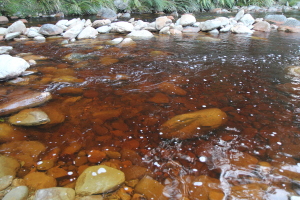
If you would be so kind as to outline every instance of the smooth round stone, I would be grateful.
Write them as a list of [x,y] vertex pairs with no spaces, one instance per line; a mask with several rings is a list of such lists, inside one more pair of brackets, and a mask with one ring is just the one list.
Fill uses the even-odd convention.
[[41,172],[34,172],[27,174],[24,178],[26,185],[31,188],[36,189],[42,189],[47,188],[56,187],[57,184],[56,179]]
[[22,200],[27,198],[29,193],[28,187],[26,186],[19,186],[13,189],[8,193],[6,194],[2,200]]
[[43,200],[47,199],[58,200],[74,200],[75,198],[75,193],[74,189],[70,188],[57,187],[54,187],[50,188],[37,190],[36,194],[35,195],[35,200]]
[[112,191],[118,188],[125,180],[125,176],[123,172],[114,168],[103,165],[98,165],[100,166],[95,166],[89,167],[81,174],[77,180],[75,190],[77,195],[87,195],[98,194]]
[[9,186],[10,186],[13,180],[13,176],[11,175],[7,175],[0,178],[0,191],[3,190]]
[[20,126],[36,126],[48,123],[50,120],[47,114],[43,111],[39,109],[35,108],[31,109],[27,109],[23,110],[18,113],[14,115],[9,118],[9,123]]

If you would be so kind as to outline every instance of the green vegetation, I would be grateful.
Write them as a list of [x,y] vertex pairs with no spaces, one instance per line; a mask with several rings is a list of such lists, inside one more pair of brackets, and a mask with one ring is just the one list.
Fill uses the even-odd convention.
[[[37,16],[41,14],[54,14],[59,12],[63,12],[66,15],[96,14],[101,7],[108,7],[116,10],[114,4],[114,0],[21,0],[0,0],[0,15],[6,15],[10,16],[15,15],[23,17],[30,16]],[[276,3],[286,4],[287,2],[291,5],[299,0],[122,0],[128,4],[127,10],[135,12],[154,12],[161,11],[170,12],[174,11],[183,12],[191,12],[207,10],[215,8],[231,8],[236,5],[240,6],[245,5],[270,6],[276,1],[279,1]]]

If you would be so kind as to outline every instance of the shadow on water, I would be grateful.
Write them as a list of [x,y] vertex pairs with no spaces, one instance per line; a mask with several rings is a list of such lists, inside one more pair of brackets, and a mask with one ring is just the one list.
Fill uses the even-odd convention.
[[[68,176],[59,179],[58,186],[64,186],[73,182],[78,176],[79,167],[107,163],[123,170],[129,165],[145,167],[149,170],[148,175],[164,185],[164,195],[172,199],[235,199],[286,199],[290,196],[298,196],[300,175],[299,161],[300,157],[299,150],[300,139],[299,122],[299,98],[279,88],[278,85],[294,82],[286,73],[286,67],[299,65],[299,34],[275,32],[267,33],[256,32],[252,35],[237,35],[226,33],[218,35],[196,34],[184,34],[180,37],[158,36],[151,40],[137,41],[135,46],[125,47],[107,45],[104,41],[123,36],[114,34],[102,35],[93,40],[80,40],[73,43],[62,45],[62,39],[49,40],[45,43],[38,43],[30,41],[1,43],[15,47],[11,54],[30,53],[48,58],[38,61],[31,69],[39,73],[29,76],[27,84],[2,83],[0,87],[4,98],[15,90],[24,89],[51,91],[53,99],[41,108],[60,112],[67,117],[62,124],[47,128],[15,127],[19,131],[25,133],[27,140],[37,140],[46,145],[47,151],[39,159],[49,156],[56,147],[60,150],[56,165],[73,172]],[[222,127],[191,139],[181,141],[162,139],[159,134],[161,124],[174,116],[189,112],[214,107],[222,109],[228,116],[228,122]],[[165,82],[172,83],[186,91],[186,95],[176,95],[161,89],[159,85]],[[88,157],[89,152],[96,150],[106,152],[119,152],[120,156],[114,157],[107,154],[103,160],[93,160]],[[26,175],[30,169],[24,166],[18,177]]]

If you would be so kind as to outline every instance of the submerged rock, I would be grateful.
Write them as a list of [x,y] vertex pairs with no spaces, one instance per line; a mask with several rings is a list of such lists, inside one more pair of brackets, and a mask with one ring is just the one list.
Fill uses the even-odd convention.
[[125,180],[125,176],[123,172],[114,168],[103,165],[98,165],[100,166],[95,166],[89,167],[78,177],[75,188],[76,194],[81,195],[87,195],[98,194],[113,191],[118,188],[120,184],[122,184]]
[[22,132],[16,130],[11,126],[8,124],[4,123],[0,123],[0,142],[5,142],[16,141],[25,140],[26,138],[25,134]]
[[29,193],[29,190],[27,186],[19,186],[13,189],[4,196],[2,200],[22,200],[27,198]]
[[36,126],[48,123],[50,120],[47,114],[43,111],[37,108],[33,108],[31,109],[27,109],[23,110],[18,113],[14,115],[9,118],[9,123],[14,124],[12,125],[27,126]]
[[17,172],[18,171],[20,167],[20,163],[15,159],[7,156],[1,155],[0,156],[0,178],[6,176],[11,176],[15,177]]
[[34,172],[27,174],[24,178],[25,184],[29,187],[33,189],[42,189],[47,188],[56,187],[57,184],[56,179],[50,176],[49,176],[42,172]]
[[76,199],[75,198],[75,193],[74,189],[70,188],[57,187],[53,187],[51,188],[41,189],[37,190],[35,196],[35,200],[55,199],[72,200]]
[[1,105],[0,106],[0,116],[2,116],[7,115],[12,113],[17,112],[23,109],[28,108],[34,107],[42,104],[46,102],[52,98],[51,94],[48,92],[29,92],[25,93],[14,95],[14,98],[13,98],[7,102]]
[[147,198],[148,199],[154,199],[165,200],[170,199],[164,195],[164,188],[165,188],[162,184],[148,176],[143,177],[138,183],[135,188],[135,192],[145,195]]
[[196,137],[204,134],[208,131],[215,129],[222,125],[227,121],[227,117],[226,113],[217,108],[209,108],[211,109],[206,109],[194,112],[178,115],[172,118],[160,126],[160,134],[162,138],[170,139],[174,138],[183,139],[188,139]]

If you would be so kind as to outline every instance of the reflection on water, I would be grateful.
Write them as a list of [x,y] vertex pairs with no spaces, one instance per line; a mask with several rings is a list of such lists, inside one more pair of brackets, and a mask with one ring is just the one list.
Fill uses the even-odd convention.
[[[136,41],[136,46],[124,47],[106,45],[105,41],[122,36],[111,34],[101,36],[93,40],[82,40],[62,46],[61,39],[49,39],[47,43],[38,43],[29,41],[0,43],[2,45],[10,45],[14,47],[12,54],[30,53],[48,58],[39,60],[31,69],[38,72],[28,76],[26,83],[2,83],[0,87],[3,98],[16,91],[29,89],[43,91],[50,91],[53,95],[53,100],[40,107],[54,112],[62,113],[66,117],[63,123],[53,126],[33,128],[16,127],[15,129],[25,134],[27,139],[41,141],[48,149],[37,160],[43,160],[52,156],[56,158],[54,164],[73,173],[58,179],[59,186],[65,186],[75,181],[82,167],[105,162],[122,170],[130,166],[140,166],[148,169],[148,175],[164,185],[164,195],[172,199],[243,199],[287,199],[291,196],[299,195],[300,168],[298,163],[300,142],[298,98],[278,89],[277,85],[293,82],[286,74],[285,67],[292,65],[299,65],[299,34],[270,32],[246,35],[222,34],[214,36],[203,34],[185,34],[179,37],[158,36],[148,41]],[[224,126],[189,140],[165,140],[160,138],[159,127],[173,116],[212,107],[221,108],[228,116],[228,120]],[[172,83],[187,92],[182,95],[169,93],[158,86],[164,82]],[[25,176],[31,169],[24,166],[18,174],[19,178]],[[116,157],[109,152],[118,153]],[[97,152],[98,157],[92,153]],[[5,152],[13,156],[11,152]]]

